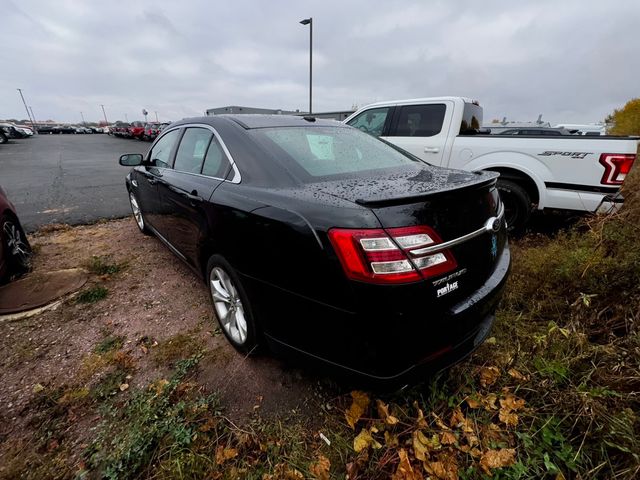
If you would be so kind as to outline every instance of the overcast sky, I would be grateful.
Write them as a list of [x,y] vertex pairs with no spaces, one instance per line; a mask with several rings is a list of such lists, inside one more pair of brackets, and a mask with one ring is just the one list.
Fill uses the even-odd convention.
[[607,0],[459,1],[324,0],[320,1],[238,0],[231,2],[204,0],[170,1],[1,0],[0,15],[0,118],[25,118],[26,114],[16,88],[22,89],[37,118],[79,123],[81,110],[88,122],[103,119],[99,104],[104,104],[109,121],[142,119],[142,107],[166,121],[202,114],[208,108],[231,105],[304,110],[308,105],[309,31],[297,21],[310,16],[314,19],[314,111],[343,110],[377,101],[443,95],[460,95],[478,99],[485,109],[485,122],[505,116],[513,120],[535,120],[540,113],[552,123],[598,121],[631,98],[640,96],[640,59],[637,33],[640,2]]

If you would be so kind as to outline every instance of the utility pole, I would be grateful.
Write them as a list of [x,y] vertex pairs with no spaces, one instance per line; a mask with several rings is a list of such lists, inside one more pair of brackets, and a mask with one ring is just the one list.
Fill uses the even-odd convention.
[[313,48],[312,50],[313,40],[313,20],[311,16],[310,18],[301,20],[299,23],[303,25],[309,25],[310,29],[309,30],[310,34],[309,47],[309,115],[313,114],[312,113],[312,56]]
[[156,122],[159,123],[158,116],[158,115],[157,111],[154,111],[156,119]]
[[104,107],[105,106],[101,104],[100,106],[101,106],[103,113],[105,121],[105,122],[108,126],[108,122],[106,114]]
[[28,118],[30,121],[32,125],[32,127],[34,131],[36,130],[35,125],[35,123],[30,113],[25,100],[21,89],[20,88],[16,89],[19,91],[20,95],[26,111],[27,113]]
[[85,125],[86,127],[86,122],[82,111],[80,112],[84,127]]
[[125,119],[128,124],[128,116],[125,112],[124,116],[125,114]]

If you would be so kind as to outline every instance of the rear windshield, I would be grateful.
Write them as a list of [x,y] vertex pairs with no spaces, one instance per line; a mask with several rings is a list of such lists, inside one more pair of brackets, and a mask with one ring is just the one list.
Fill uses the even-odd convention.
[[289,171],[298,177],[333,177],[412,165],[423,162],[355,128],[335,127],[277,127],[251,130],[251,134],[277,158],[282,159]]
[[478,131],[482,125],[483,115],[483,111],[482,107],[473,103],[465,103],[464,104],[463,116],[460,129],[460,135],[466,135],[478,133]]

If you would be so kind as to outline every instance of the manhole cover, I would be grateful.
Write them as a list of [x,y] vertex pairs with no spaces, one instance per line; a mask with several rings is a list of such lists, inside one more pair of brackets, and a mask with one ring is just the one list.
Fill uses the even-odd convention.
[[0,315],[16,313],[34,309],[46,305],[63,296],[79,289],[86,283],[88,275],[83,269],[69,269],[44,273],[34,273],[24,278],[0,287]]

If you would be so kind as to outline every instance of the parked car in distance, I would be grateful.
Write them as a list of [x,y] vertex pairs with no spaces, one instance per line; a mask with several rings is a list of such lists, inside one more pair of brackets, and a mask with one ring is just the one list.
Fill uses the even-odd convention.
[[32,128],[27,126],[21,125],[16,125],[14,124],[13,126],[25,135],[25,138],[30,137],[34,135],[34,132]]
[[513,233],[524,230],[532,212],[536,210],[565,210],[577,212],[608,212],[617,210],[622,204],[621,186],[635,160],[639,137],[586,136],[570,135],[493,135],[481,133],[483,110],[477,101],[462,97],[439,97],[381,102],[363,107],[346,119],[346,123],[385,140],[432,164],[471,171],[494,171],[500,173],[498,188],[505,203],[507,222]]
[[56,133],[55,131],[55,127],[50,125],[42,125],[44,126],[39,126],[38,125],[37,130],[39,134],[51,134]]
[[143,140],[150,141],[154,140],[157,136],[160,131],[160,122],[152,122],[145,124],[144,129]]
[[30,263],[32,251],[27,238],[20,223],[14,206],[9,200],[4,189],[0,186],[0,284],[5,282],[18,275],[25,273],[30,269],[31,263]]
[[61,134],[73,134],[77,133],[77,131],[76,127],[69,125],[62,125],[60,126],[54,127],[54,133]]
[[6,144],[8,141],[8,137],[3,128],[1,126],[0,129],[0,144]]
[[27,134],[23,132],[16,128],[13,124],[9,123],[0,123],[0,128],[3,132],[5,137],[8,139],[21,139],[27,137]]
[[263,344],[277,352],[314,359],[331,368],[393,386],[453,364],[473,351],[488,335],[509,269],[510,258],[502,207],[496,187],[496,172],[467,172],[432,166],[386,143],[338,122],[310,117],[275,115],[219,115],[178,121],[165,129],[145,156],[138,154],[121,155],[119,164],[132,167],[125,181],[136,223],[142,232],[155,234],[169,249],[205,279],[220,326],[229,342],[242,354],[252,354]]
[[129,137],[137,139],[142,140],[144,135],[145,128],[145,124],[139,121],[135,121],[130,124],[129,129]]
[[124,138],[126,138],[130,136],[129,131],[130,124],[129,123],[121,122],[117,122],[111,129],[114,136]]

